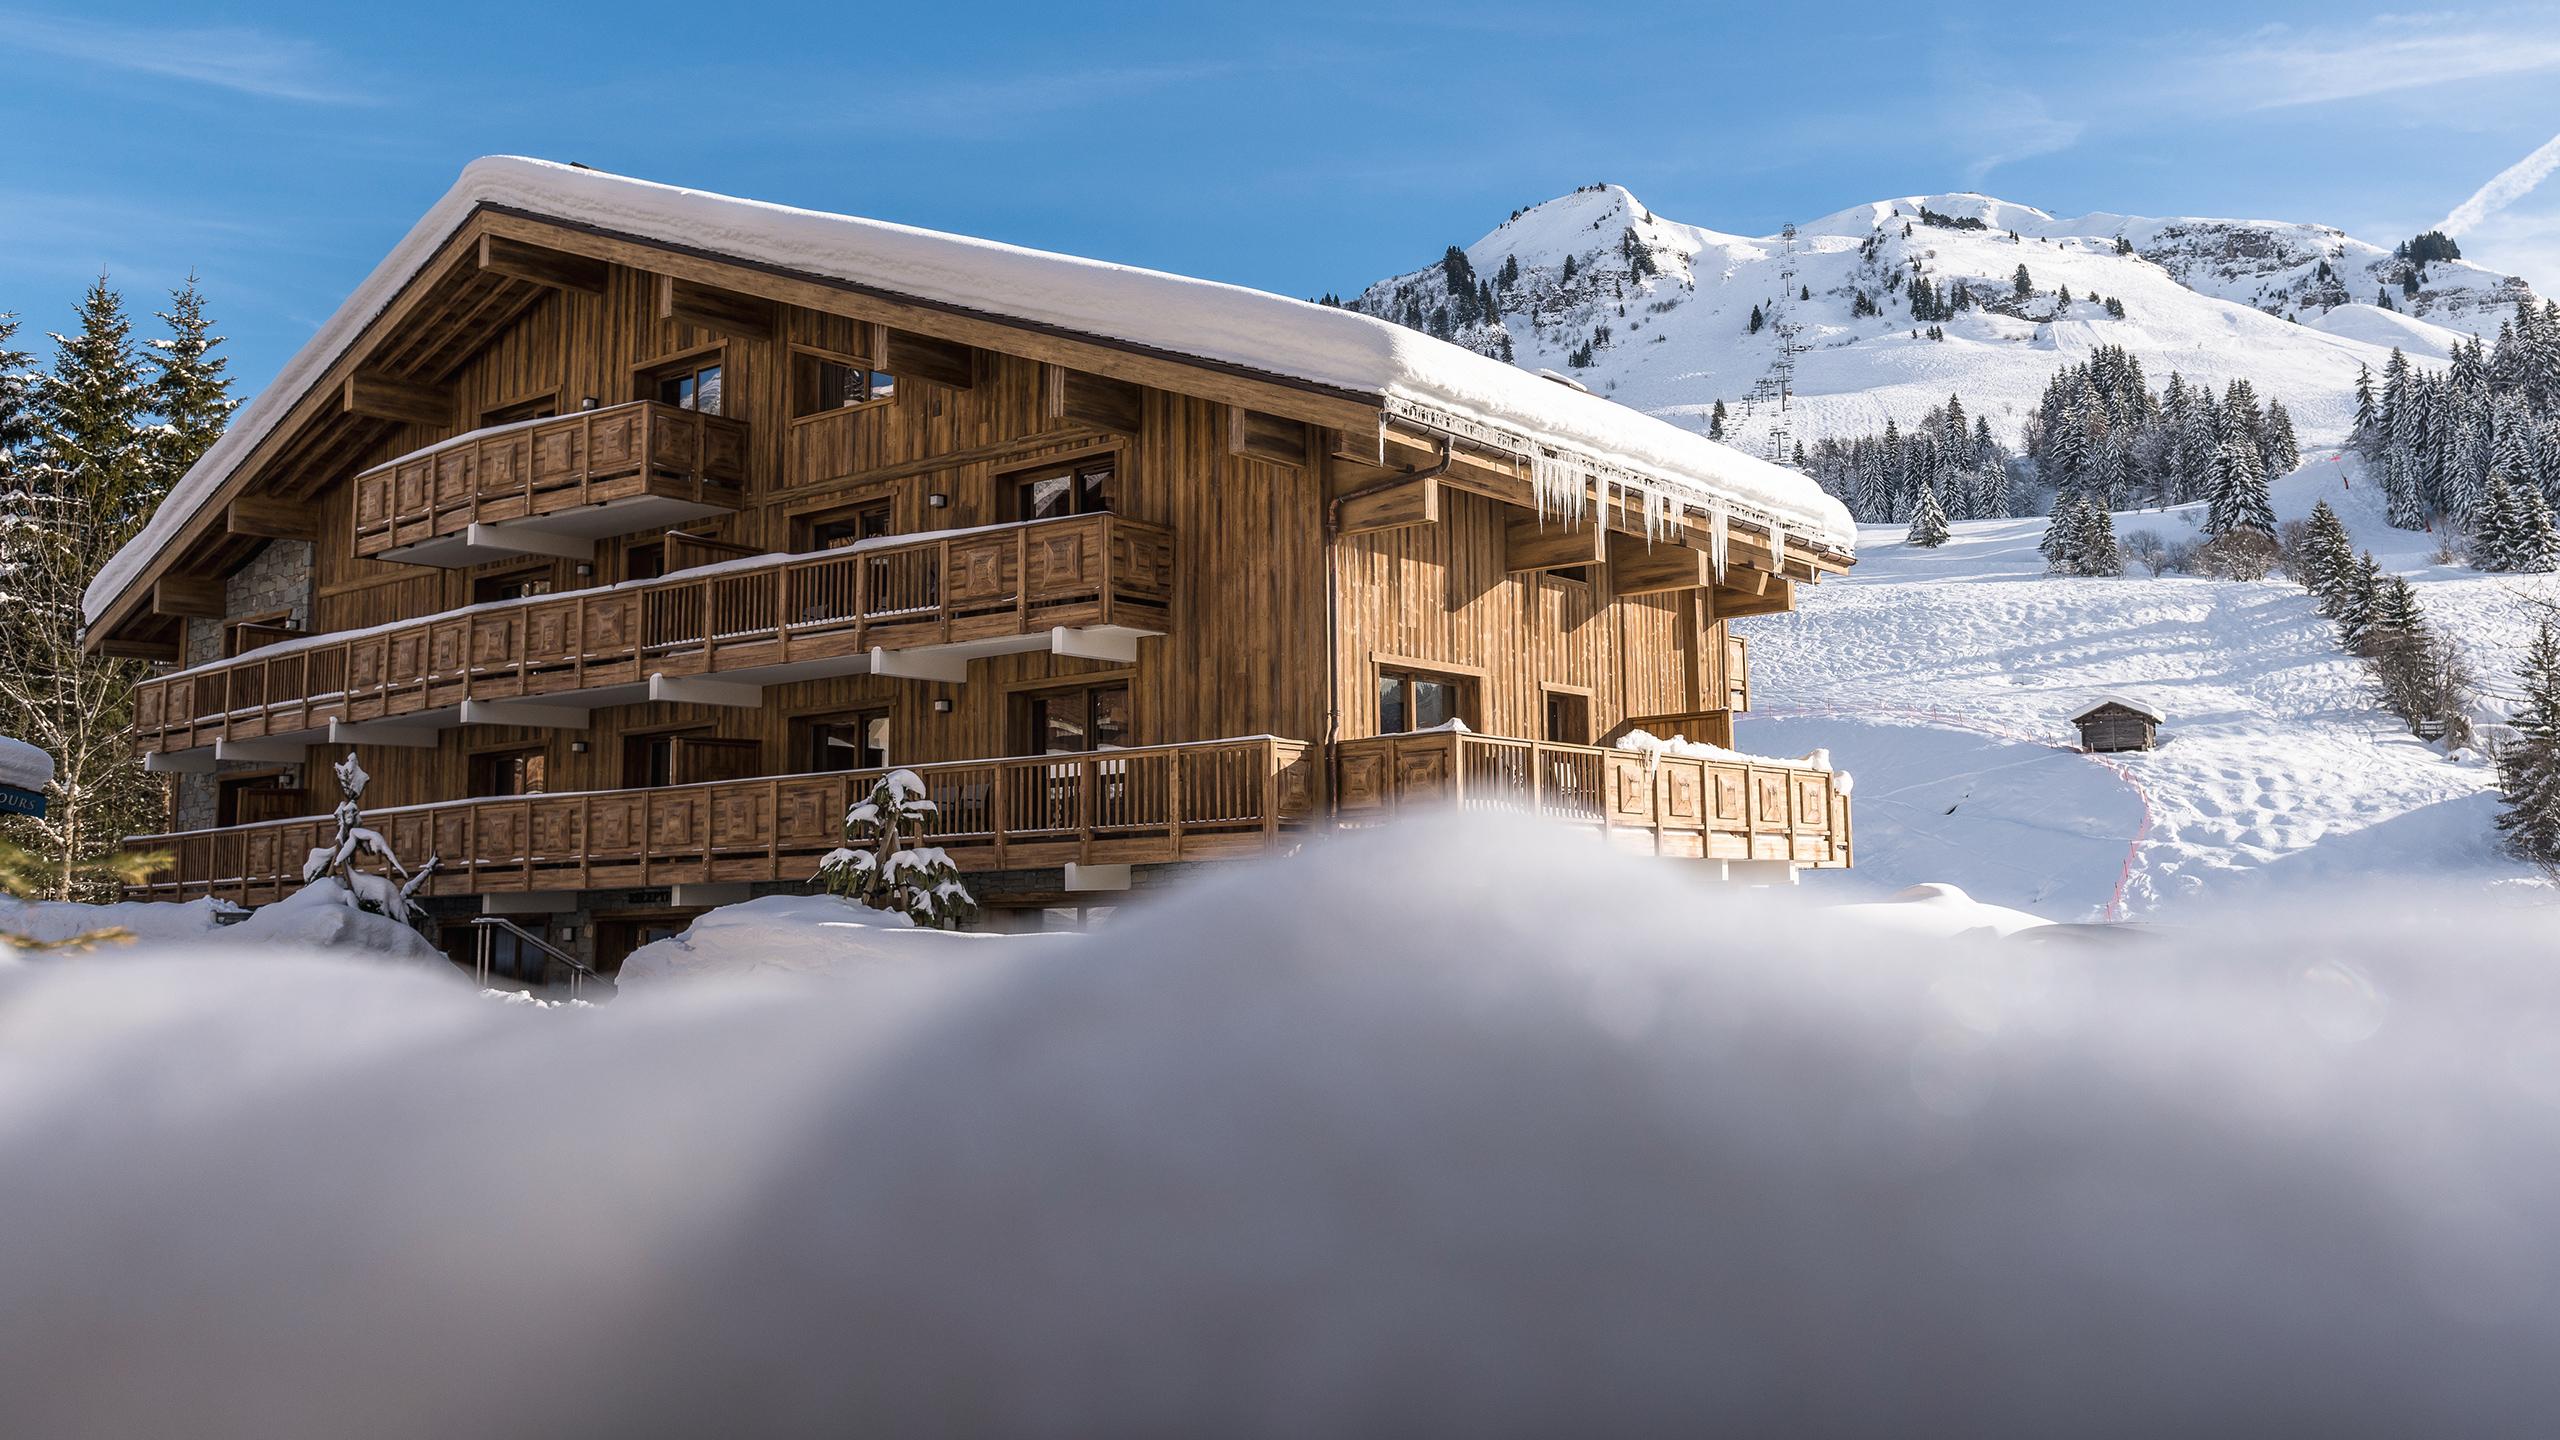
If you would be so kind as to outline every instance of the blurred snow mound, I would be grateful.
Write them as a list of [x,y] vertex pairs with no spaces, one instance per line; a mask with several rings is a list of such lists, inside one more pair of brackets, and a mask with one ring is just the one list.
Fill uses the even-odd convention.
[[904,914],[873,910],[830,894],[809,896],[768,896],[706,912],[681,934],[640,947],[625,958],[617,978],[617,995],[658,993],[674,983],[697,980],[750,981],[780,979],[839,978],[868,967],[1011,959],[1054,949],[1058,938],[920,929]]
[[390,968],[136,963],[0,971],[0,1403],[10,1434],[332,1435],[822,1433],[1201,1434],[2485,1434],[2546,1428],[2560,1315],[2560,1165],[2560,939],[2539,913],[2445,909],[2406,889],[2199,925],[2136,965],[2047,948],[1879,934],[1787,895],[1704,886],[1680,864],[1613,856],[1584,836],[1416,826],[1226,870],[1058,947],[1059,964],[849,966],[825,987],[692,987],[556,1025]]

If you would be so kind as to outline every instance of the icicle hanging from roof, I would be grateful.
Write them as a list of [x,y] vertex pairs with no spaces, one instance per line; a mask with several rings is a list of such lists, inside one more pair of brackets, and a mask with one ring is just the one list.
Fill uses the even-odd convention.
[[1729,540],[1729,516],[1725,506],[1719,501],[1710,509],[1709,552],[1713,576],[1720,584],[1726,577]]
[[1589,477],[1580,468],[1561,458],[1542,450],[1530,455],[1530,474],[1538,516],[1542,521],[1552,515],[1571,521],[1579,519],[1584,511]]
[[1783,576],[1787,555],[1787,535],[1783,526],[1772,523],[1768,528],[1772,554],[1771,573]]

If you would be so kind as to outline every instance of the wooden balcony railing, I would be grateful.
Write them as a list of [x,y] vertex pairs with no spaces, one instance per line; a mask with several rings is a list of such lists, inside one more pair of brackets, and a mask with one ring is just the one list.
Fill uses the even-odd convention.
[[350,634],[305,637],[141,684],[137,692],[136,746],[139,751],[183,751],[226,740],[309,734],[336,720],[354,723],[443,710],[462,701],[534,697],[640,683],[648,676],[725,673],[930,645],[1045,635],[1051,626],[1122,626],[1159,632],[1169,621],[1174,544],[1167,529],[1108,513],[868,542],[846,550],[729,563],[658,580],[492,604]]
[[470,524],[515,521],[648,496],[725,509],[737,508],[747,477],[747,426],[739,420],[649,401],[634,402],[477,431],[425,448],[360,473],[355,478],[354,550],[364,557],[463,532]]
[[1612,842],[1656,854],[1720,860],[1782,860],[1815,867],[1846,867],[1852,862],[1849,805],[1830,772],[1775,763],[1710,760],[1439,731],[1340,742],[1336,747],[1334,806],[1338,819],[1354,824],[1439,805],[1471,812],[1518,814],[1601,829]]
[[[460,801],[367,811],[366,819],[412,865],[434,855],[442,863],[427,892],[440,895],[569,891],[807,879],[821,856],[842,842],[844,813],[880,771],[761,778],[662,788]],[[1256,737],[1101,752],[913,766],[939,807],[931,838],[968,871],[1215,859],[1273,851],[1314,817],[1316,748],[1302,742]],[[307,854],[334,835],[334,821],[319,817],[130,839],[128,849],[171,857],[163,873],[129,891],[137,898],[184,899],[210,894],[245,904],[266,903],[296,889]]]

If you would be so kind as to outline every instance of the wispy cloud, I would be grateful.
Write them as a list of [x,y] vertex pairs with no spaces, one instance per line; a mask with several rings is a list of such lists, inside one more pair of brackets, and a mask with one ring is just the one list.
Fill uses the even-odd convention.
[[172,26],[109,21],[0,8],[0,49],[109,69],[188,82],[270,99],[333,104],[360,103],[367,98],[334,78],[339,65],[324,48],[306,40],[245,26]]
[[2498,174],[2467,199],[2436,227],[2448,235],[2461,236],[2534,190],[2560,166],[2560,136],[2553,137],[2521,160]]
[[2450,84],[2528,75],[2560,69],[2560,26],[2548,11],[2486,24],[2451,16],[2383,17],[2349,29],[2309,33],[2278,27],[2258,31],[2203,66],[2202,77],[2246,109],[2263,110],[2353,100]]

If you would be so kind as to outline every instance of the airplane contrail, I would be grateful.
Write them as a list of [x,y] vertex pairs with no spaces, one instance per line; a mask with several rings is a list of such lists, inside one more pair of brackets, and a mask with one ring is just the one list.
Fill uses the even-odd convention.
[[2560,136],[2556,136],[2516,163],[2498,174],[2449,214],[2436,228],[2449,236],[2459,237],[2535,189],[2560,166]]

